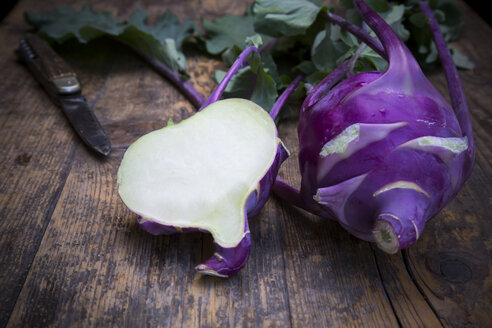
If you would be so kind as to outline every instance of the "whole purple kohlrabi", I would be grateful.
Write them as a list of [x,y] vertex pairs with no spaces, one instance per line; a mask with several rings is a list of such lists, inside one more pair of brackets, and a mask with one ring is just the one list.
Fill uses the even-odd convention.
[[[425,77],[417,62],[405,45],[385,22],[362,0],[354,0],[355,4],[368,26],[376,33],[384,48],[389,68],[384,72],[369,72],[351,76],[339,83],[327,92],[320,92],[332,87],[342,75],[343,65],[317,86],[303,104],[298,125],[299,150],[299,164],[302,177],[300,191],[296,191],[278,179],[274,191],[294,204],[319,215],[335,219],[350,233],[364,240],[373,241],[385,252],[394,253],[415,243],[421,234],[427,221],[438,213],[458,192],[471,173],[474,161],[474,146],[469,113],[457,75],[449,73],[456,67],[445,67],[454,108],[448,102]],[[442,58],[448,58],[449,54],[442,46],[438,49]]]

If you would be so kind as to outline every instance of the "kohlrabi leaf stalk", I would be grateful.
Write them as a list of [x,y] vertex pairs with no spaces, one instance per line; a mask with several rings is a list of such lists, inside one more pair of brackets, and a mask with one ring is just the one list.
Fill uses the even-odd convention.
[[355,36],[359,39],[362,40],[369,46],[377,53],[382,57],[385,58],[385,54],[384,49],[380,42],[376,39],[369,35],[363,28],[349,22],[342,17],[339,16],[327,11],[322,13],[326,18],[330,22],[339,26],[345,30],[349,32]]
[[252,53],[258,51],[258,48],[255,46],[249,46],[244,49],[230,68],[222,80],[214,91],[205,102],[204,102],[199,110],[201,110],[210,104],[220,99],[228,84],[232,78],[244,64],[248,56]]

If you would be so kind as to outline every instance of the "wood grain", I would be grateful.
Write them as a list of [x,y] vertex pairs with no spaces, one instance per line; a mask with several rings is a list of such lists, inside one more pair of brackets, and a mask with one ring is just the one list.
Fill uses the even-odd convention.
[[[492,134],[492,118],[491,111],[492,95],[491,64],[483,56],[492,53],[492,42],[483,43],[477,50],[478,40],[490,37],[492,29],[480,19],[466,6],[461,5],[464,17],[474,17],[463,33],[459,43],[459,48],[470,56],[477,66],[475,70],[463,72],[461,74],[471,113],[477,154],[475,167],[471,177],[456,198],[436,217],[428,223],[419,243],[410,248],[404,255],[407,259],[408,269],[444,326],[456,327],[491,326],[492,316],[490,309],[492,304],[491,251],[492,226],[490,222],[490,210],[492,203],[491,165],[492,153],[490,146]],[[440,86],[444,85],[440,89],[446,93],[444,83],[438,83],[437,78],[431,81]]]
[[[488,327],[491,322],[491,228],[489,210],[492,204],[491,132],[492,68],[488,59],[492,56],[491,29],[461,2],[466,25],[463,36],[456,46],[475,61],[478,69],[461,73],[472,114],[477,148],[477,162],[473,175],[455,200],[428,224],[419,242],[407,251],[391,256],[382,253],[372,245],[352,237],[337,224],[308,214],[272,197],[258,216],[250,220],[253,245],[247,266],[237,276],[227,279],[197,275],[193,268],[212,254],[214,249],[211,237],[200,233],[153,237],[137,227],[135,215],[126,208],[117,195],[115,175],[124,150],[142,134],[164,126],[171,117],[177,122],[193,114],[194,109],[178,91],[138,58],[117,44],[102,39],[84,46],[73,41],[55,48],[79,74],[84,93],[109,135],[113,146],[113,153],[104,161],[94,158],[74,135],[62,114],[50,101],[24,67],[15,61],[14,50],[28,28],[21,17],[24,10],[51,10],[64,2],[60,0],[47,3],[31,0],[22,0],[0,26],[0,36],[6,45],[0,49],[0,64],[3,69],[0,81],[0,240],[0,327],[100,326],[141,327]],[[248,3],[234,0],[179,1],[170,0],[75,1],[74,9],[90,2],[96,10],[108,10],[122,19],[137,7],[146,8],[150,23],[167,10],[177,13],[180,18],[212,19],[228,13],[241,14]],[[292,154],[281,169],[280,176],[293,185],[298,185],[296,117],[281,122],[279,133]],[[204,96],[215,87],[210,77],[221,64],[217,61],[196,54],[187,60],[192,82]],[[447,89],[442,73],[432,75],[432,82],[445,94]]]
[[2,295],[0,299],[0,326],[5,325],[16,301],[58,199],[70,170],[77,144],[61,112],[56,110],[47,96],[28,73],[17,61],[14,50],[19,41],[20,30],[18,25],[2,24],[0,31],[0,37],[6,44],[0,48],[0,64],[3,68],[0,83],[0,137],[1,143],[0,164],[0,276]]

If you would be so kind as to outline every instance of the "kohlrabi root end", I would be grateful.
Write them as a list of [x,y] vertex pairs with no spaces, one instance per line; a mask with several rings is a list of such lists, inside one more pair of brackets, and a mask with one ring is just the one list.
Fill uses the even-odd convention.
[[392,226],[387,222],[383,220],[377,220],[373,232],[373,236],[376,243],[378,247],[386,253],[390,254],[394,254],[398,252],[399,248],[399,243],[398,238]]

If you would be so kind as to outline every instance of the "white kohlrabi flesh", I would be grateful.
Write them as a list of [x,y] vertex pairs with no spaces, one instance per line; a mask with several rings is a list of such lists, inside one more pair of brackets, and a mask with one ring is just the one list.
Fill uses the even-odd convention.
[[247,224],[247,214],[255,209],[261,199],[260,189],[271,189],[259,182],[274,172],[269,180],[273,180],[280,163],[285,157],[285,151],[277,135],[276,126],[269,114],[253,102],[242,99],[228,99],[214,102],[184,121],[166,127],[143,136],[130,146],[125,154],[118,172],[119,194],[129,209],[141,216],[140,223],[143,228],[152,233],[157,234],[199,230],[210,232],[219,250],[214,256],[214,262],[221,262],[226,268],[217,268],[210,264],[199,265],[196,269],[212,275],[227,276],[237,272],[244,264],[249,253],[249,230]]

